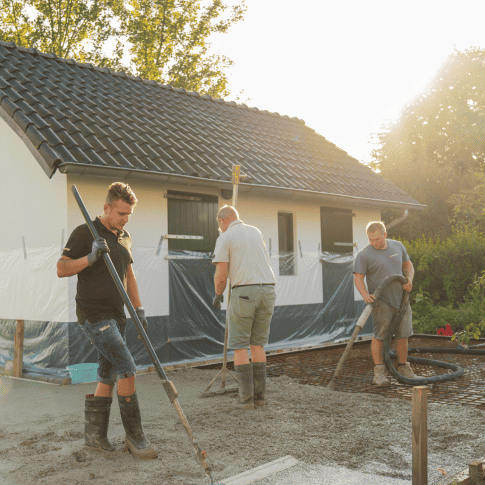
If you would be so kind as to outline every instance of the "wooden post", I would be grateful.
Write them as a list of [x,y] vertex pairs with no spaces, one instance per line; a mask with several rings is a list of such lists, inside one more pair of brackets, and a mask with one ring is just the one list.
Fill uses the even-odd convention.
[[22,377],[23,371],[23,357],[24,335],[24,320],[17,320],[16,329],[14,340],[14,346],[13,369],[13,377]]
[[484,482],[483,479],[482,462],[478,461],[475,461],[469,464],[469,485],[483,485]]
[[[223,365],[221,370],[216,375],[205,390],[204,392],[207,393],[212,385],[221,373],[221,391],[226,391],[226,373],[232,376],[237,383],[237,379],[227,368],[228,337],[228,327],[229,309],[231,294],[231,282],[228,276],[227,283],[227,303],[225,327],[224,345],[223,354]],[[232,206],[236,209],[238,196],[238,187],[240,179],[240,165],[232,165],[232,179],[233,189]]]
[[412,404],[412,485],[427,485],[428,481],[427,466],[427,396],[428,390],[427,386],[417,386],[413,387]]

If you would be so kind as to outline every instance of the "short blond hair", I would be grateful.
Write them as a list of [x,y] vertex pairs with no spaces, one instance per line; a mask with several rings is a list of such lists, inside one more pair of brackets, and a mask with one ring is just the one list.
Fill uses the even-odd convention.
[[374,233],[372,232],[380,231],[381,234],[385,234],[387,232],[386,229],[385,224],[381,221],[372,221],[367,224],[366,229],[366,233]]
[[117,200],[121,200],[127,203],[132,206],[135,206],[137,202],[137,199],[133,191],[128,184],[120,182],[115,182],[109,186],[108,193],[106,199],[106,203],[112,207]]

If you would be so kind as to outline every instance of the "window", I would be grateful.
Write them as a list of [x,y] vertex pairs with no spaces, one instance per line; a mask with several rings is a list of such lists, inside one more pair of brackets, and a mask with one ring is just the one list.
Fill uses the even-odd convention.
[[294,235],[293,228],[293,213],[279,212],[278,215],[278,228],[279,250],[279,272],[280,276],[287,275],[295,275]]
[[352,253],[353,248],[352,218],[353,214],[351,209],[342,209],[325,207],[321,207],[321,228],[322,252]]
[[215,247],[215,243],[218,236],[218,227],[216,218],[218,210],[218,200],[217,196],[179,192],[177,191],[167,191],[168,205],[168,235],[193,236],[202,236],[204,239],[168,239],[168,245],[169,251],[202,251],[212,252]]

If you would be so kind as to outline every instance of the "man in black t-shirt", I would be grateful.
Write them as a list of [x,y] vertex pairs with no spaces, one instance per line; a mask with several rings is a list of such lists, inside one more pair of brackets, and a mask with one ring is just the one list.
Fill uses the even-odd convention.
[[72,233],[57,264],[57,273],[60,278],[78,275],[76,302],[76,313],[81,329],[97,349],[99,366],[97,373],[98,384],[94,395],[87,395],[85,405],[85,442],[87,446],[113,451],[113,447],[107,439],[107,432],[114,385],[118,381],[118,399],[122,420],[126,433],[126,444],[130,452],[141,458],[156,458],[159,452],[144,435],[135,385],[136,365],[125,341],[126,319],[123,300],[110,274],[102,256],[105,252],[109,253],[114,266],[145,330],[147,326],[144,309],[141,305],[136,279],[132,268],[131,237],[124,228],[134,210],[137,200],[131,188],[126,184],[118,182],[109,186],[103,215],[93,221],[99,236],[94,241],[86,223],[77,227]]

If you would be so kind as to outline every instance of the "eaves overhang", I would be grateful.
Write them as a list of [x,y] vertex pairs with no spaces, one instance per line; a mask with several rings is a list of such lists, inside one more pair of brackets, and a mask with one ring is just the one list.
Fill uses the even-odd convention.
[[[188,186],[211,187],[222,189],[232,189],[232,181],[227,181],[210,179],[142,170],[130,169],[119,167],[106,167],[77,163],[62,163],[57,166],[58,171],[65,174],[88,176],[116,177],[120,180],[148,180],[168,184],[175,184]],[[322,192],[265,185],[258,185],[247,183],[239,183],[239,193],[251,193],[261,195],[281,196],[297,199],[309,199],[321,202],[331,202],[344,206],[360,206],[416,210],[423,210],[427,205],[396,201],[352,196],[348,195]]]

